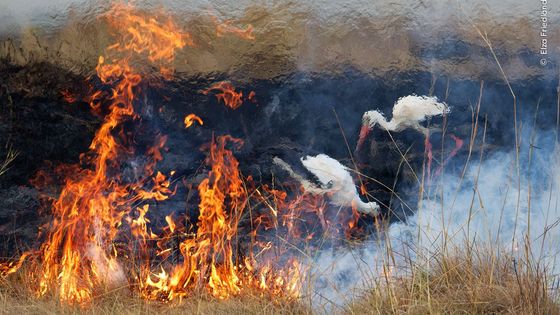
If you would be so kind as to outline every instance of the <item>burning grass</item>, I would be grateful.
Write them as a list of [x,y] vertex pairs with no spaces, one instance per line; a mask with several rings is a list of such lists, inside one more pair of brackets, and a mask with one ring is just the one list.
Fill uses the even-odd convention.
[[127,287],[114,288],[93,297],[92,302],[85,308],[78,305],[69,305],[52,296],[38,299],[29,286],[29,274],[25,269],[4,279],[0,287],[0,306],[3,314],[150,314],[161,312],[168,314],[320,314],[324,313],[347,314],[440,314],[454,313],[475,314],[560,314],[558,291],[551,287],[551,276],[546,268],[533,262],[525,263],[505,253],[499,254],[495,248],[489,247],[476,249],[470,243],[462,247],[432,254],[429,262],[419,263],[410,262],[405,275],[393,275],[390,271],[380,278],[372,278],[367,272],[362,275],[368,284],[362,292],[354,295],[346,305],[325,305],[318,307],[305,297],[296,300],[283,298],[277,295],[264,294],[260,291],[245,290],[242,294],[225,299],[216,298],[204,291],[196,291],[184,299],[167,303],[147,301]]
[[295,301],[287,301],[273,296],[263,296],[257,292],[252,293],[246,292],[242,295],[225,300],[217,299],[207,294],[199,292],[180,302],[174,303],[164,303],[147,301],[136,295],[132,295],[128,287],[113,289],[101,295],[94,297],[93,301],[87,308],[61,303],[59,299],[51,297],[37,299],[36,295],[32,293],[28,282],[20,277],[14,275],[0,285],[0,314],[136,314],[229,314],[311,314],[310,310],[305,304]]

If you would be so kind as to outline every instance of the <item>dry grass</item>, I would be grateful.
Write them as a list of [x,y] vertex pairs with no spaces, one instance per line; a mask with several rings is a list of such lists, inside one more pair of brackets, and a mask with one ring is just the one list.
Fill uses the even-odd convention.
[[13,161],[17,158],[18,154],[18,152],[11,147],[12,146],[8,144],[6,145],[7,151],[6,155],[3,160],[4,161],[0,161],[0,176],[1,176],[7,172],[11,165]]
[[230,315],[239,314],[304,314],[311,313],[304,308],[294,305],[283,305],[275,304],[267,299],[255,297],[245,297],[222,301],[198,298],[189,300],[181,304],[169,305],[150,303],[122,294],[112,294],[107,297],[99,300],[91,306],[86,308],[63,306],[53,300],[38,300],[30,298],[15,298],[4,295],[0,296],[1,314],[131,314],[226,314]]
[[242,314],[311,314],[310,309],[301,303],[256,295],[246,294],[226,300],[218,300],[203,294],[195,295],[180,302],[166,303],[144,301],[139,297],[133,294],[127,289],[115,290],[98,297],[89,305],[83,307],[66,305],[53,298],[37,298],[30,290],[22,289],[25,285],[15,282],[6,282],[0,286],[0,314],[131,314],[225,314],[229,315]]
[[425,266],[413,266],[411,275],[403,278],[395,278],[387,283],[385,278],[378,285],[348,305],[349,314],[493,314],[560,314],[560,310],[556,291],[549,288],[551,282],[544,269],[538,266],[523,264],[507,255],[496,256],[496,251],[488,250],[455,252],[451,254],[440,253],[431,258],[429,271]]
[[[338,313],[346,314],[549,314],[560,314],[557,291],[550,288],[551,280],[544,267],[521,263],[506,254],[498,255],[491,247],[484,250],[473,250],[468,246],[464,246],[462,250],[456,250],[451,253],[438,253],[430,258],[430,265],[411,265],[411,271],[408,276],[388,277],[371,281],[370,288],[357,296]],[[10,275],[0,286],[0,314],[203,314],[316,314],[308,300],[289,301],[274,297],[248,293],[226,300],[218,300],[205,294],[196,294],[180,302],[168,303],[147,302],[143,300],[127,288],[111,291],[96,297],[91,305],[84,307],[62,305],[56,298],[38,298],[34,296],[25,277],[26,271]]]

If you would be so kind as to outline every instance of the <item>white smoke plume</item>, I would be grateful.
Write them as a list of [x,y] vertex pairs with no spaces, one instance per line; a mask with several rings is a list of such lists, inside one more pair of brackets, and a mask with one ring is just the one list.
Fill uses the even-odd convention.
[[127,280],[124,272],[121,266],[116,259],[112,257],[108,257],[103,249],[99,245],[92,242],[88,245],[86,255],[91,260],[93,268],[97,274],[101,283],[105,285],[110,287],[114,287],[125,284]]
[[560,272],[560,267],[556,261],[560,248],[560,163],[559,150],[553,137],[541,131],[535,142],[521,150],[519,160],[514,152],[493,152],[481,161],[470,162],[463,174],[445,174],[418,202],[417,212],[404,222],[393,223],[375,239],[357,248],[339,250],[327,249],[319,252],[311,264],[316,277],[311,277],[315,290],[314,303],[319,306],[331,303],[342,306],[358,291],[371,285],[371,279],[381,279],[389,273],[395,275],[406,275],[411,262],[421,264],[433,253],[440,253],[445,245],[450,248],[463,246],[467,243],[488,246],[497,252],[504,251],[523,259],[523,249],[529,248],[534,261],[538,262],[556,277]]

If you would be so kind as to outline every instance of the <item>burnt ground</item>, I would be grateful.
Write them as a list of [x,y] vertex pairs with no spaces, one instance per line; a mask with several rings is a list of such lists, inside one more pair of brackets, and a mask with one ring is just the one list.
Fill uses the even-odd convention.
[[[401,163],[403,152],[414,171],[421,173],[424,156],[423,137],[413,130],[393,134],[393,139],[379,130],[374,131],[362,152],[354,152],[362,114],[367,110],[379,108],[389,116],[393,104],[401,95],[433,93],[451,106],[452,112],[446,121],[447,131],[464,139],[467,148],[473,118],[472,111],[478,100],[480,82],[450,78],[439,78],[432,86],[432,75],[426,72],[399,73],[387,78],[374,77],[349,69],[337,75],[299,73],[279,78],[236,86],[247,95],[251,90],[256,92],[256,103],[246,102],[234,112],[212,97],[199,92],[213,83],[227,78],[221,74],[210,77],[190,77],[141,87],[146,93],[136,105],[141,118],[125,127],[135,134],[135,143],[149,143],[157,132],[168,137],[163,161],[158,164],[158,170],[165,172],[176,170],[173,180],[177,185],[177,194],[169,200],[154,205],[152,222],[156,224],[170,213],[196,215],[196,190],[190,189],[200,181],[204,172],[204,153],[200,148],[215,136],[228,134],[244,140],[244,146],[235,151],[243,174],[254,178],[256,183],[285,182],[292,181],[282,171],[274,167],[271,158],[279,156],[294,166],[296,171],[306,174],[298,160],[304,155],[325,153],[352,167],[347,142],[360,171],[382,183],[365,180],[368,191],[384,205],[384,213],[393,220],[404,219],[413,211],[417,184],[412,170]],[[89,87],[98,85],[95,79],[86,79],[46,63],[20,67],[0,61],[0,156],[4,157],[11,146],[19,154],[6,174],[0,177],[0,251],[5,256],[14,254],[15,250],[37,246],[37,231],[49,218],[48,203],[30,182],[38,170],[63,164],[78,163],[80,154],[85,152],[103,118],[91,112],[87,103],[79,99],[87,93]],[[512,99],[506,86],[500,82],[485,82],[479,119],[487,121],[487,150],[491,151],[512,146]],[[539,127],[554,126],[556,117],[544,104],[554,104],[557,82],[536,81],[514,85],[518,98],[519,116],[534,119],[535,105],[539,97],[541,104],[537,117]],[[434,170],[453,147],[453,141],[435,132],[432,137],[435,153]],[[183,117],[193,112],[204,120],[204,125],[184,129]],[[463,148],[447,167],[448,171],[459,170],[467,154]],[[364,216],[359,224],[367,231],[374,219]],[[62,95],[61,91],[68,91],[78,99],[70,104]],[[402,201],[384,186],[395,188]],[[50,191],[53,198],[60,187],[55,185]],[[440,119],[430,123],[440,127],[445,123]],[[131,166],[124,162],[123,169]]]

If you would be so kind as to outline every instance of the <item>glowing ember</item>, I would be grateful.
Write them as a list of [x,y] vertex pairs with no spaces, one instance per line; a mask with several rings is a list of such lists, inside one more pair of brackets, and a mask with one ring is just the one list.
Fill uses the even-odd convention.
[[362,150],[361,149],[371,131],[371,128],[367,125],[363,124],[360,130],[360,131],[358,140],[356,148],[356,151]]
[[77,100],[77,98],[74,94],[67,90],[63,90],[62,92],[61,90],[61,94],[66,102],[69,103],[75,103]]
[[428,177],[430,176],[431,172],[431,166],[433,158],[432,145],[429,139],[429,138],[428,134],[425,138],[424,142],[426,159],[427,159],[426,163],[427,167],[427,171]]
[[454,140],[455,144],[454,148],[446,158],[442,164],[438,168],[435,173],[435,177],[441,175],[443,168],[450,160],[450,159],[454,157],[462,147],[465,141],[452,134],[450,134],[450,137]]
[[234,21],[228,20],[220,22],[217,16],[211,16],[212,20],[216,26],[216,37],[222,37],[228,34],[232,34],[242,39],[249,40],[254,40],[255,38],[253,32],[254,30],[252,25],[250,23],[245,29],[232,25]]
[[200,125],[203,125],[203,121],[200,117],[196,115],[191,113],[192,114],[187,115],[184,120],[185,128],[189,128],[190,127],[196,122]]
[[249,96],[248,94],[247,100],[252,101],[250,102],[256,103],[256,93],[254,91],[250,91]]

